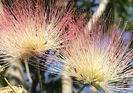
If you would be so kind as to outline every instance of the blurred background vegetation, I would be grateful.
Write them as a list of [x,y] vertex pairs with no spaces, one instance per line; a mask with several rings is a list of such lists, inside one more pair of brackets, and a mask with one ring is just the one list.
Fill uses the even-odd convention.
[[[108,16],[114,20],[115,22],[122,21],[122,24],[126,22],[127,20],[127,31],[132,31],[133,29],[133,0],[109,0],[109,1],[105,9],[105,10],[101,16],[105,17]],[[100,3],[103,0],[54,0],[57,1],[57,7],[58,5],[62,6],[66,6],[69,3],[74,3],[74,5],[77,11],[84,11],[82,12],[87,14],[88,21],[95,12],[96,12],[98,8]],[[44,93],[61,93],[62,89],[61,88],[61,76],[57,75],[55,75],[45,72],[41,71],[42,79],[44,87],[42,88],[45,90]],[[25,74],[24,78],[25,80],[24,85],[26,89],[30,91],[30,87],[32,87],[31,92],[32,93],[40,93],[39,90],[38,79],[35,74],[37,72],[32,68],[34,67],[30,66],[31,75],[32,75],[33,82],[32,86],[30,86]],[[82,87],[82,84],[77,82],[75,83],[73,83],[73,93],[77,93],[75,92]],[[7,85],[5,83],[5,82],[0,79],[0,87]],[[87,92],[85,93],[89,93],[89,86],[84,89]],[[12,3],[14,1],[10,0],[6,0],[6,2]],[[50,2],[50,0],[46,0],[46,2]],[[12,78],[14,78],[13,76]],[[49,52],[48,53],[49,55]],[[74,81],[74,78],[73,79]]]
[[[117,22],[121,20],[121,21],[125,23],[126,21],[128,22],[127,27],[128,30],[132,30],[133,28],[133,0],[109,0],[109,1],[103,14],[103,16],[109,16],[113,18],[113,20]],[[88,14],[89,15],[94,13],[97,9],[99,5],[99,3],[103,0],[75,0],[76,6],[85,10]]]

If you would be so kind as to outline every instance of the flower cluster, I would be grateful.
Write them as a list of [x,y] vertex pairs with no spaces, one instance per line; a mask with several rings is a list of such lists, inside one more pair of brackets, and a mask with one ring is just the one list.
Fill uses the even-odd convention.
[[[83,81],[84,82],[82,83],[94,85],[93,86],[98,89],[102,89],[107,93],[111,93],[124,92],[132,89],[130,85],[132,84],[133,72],[133,68],[131,64],[131,63],[133,56],[133,50],[129,48],[130,43],[129,41],[126,45],[122,39],[124,32],[119,30],[118,27],[114,26],[109,29],[112,31],[107,31],[107,29],[105,29],[104,23],[97,22],[97,23],[92,24],[92,28],[91,31],[87,31],[86,27],[85,32],[83,32],[79,33],[74,40],[70,41],[68,46],[67,47],[67,48],[62,51],[63,56],[61,55],[63,57],[58,57],[61,61],[59,65],[56,69],[52,70],[58,73],[62,73],[62,70],[66,70],[64,72],[70,76],[76,77],[77,80]],[[60,66],[65,67],[65,69],[59,68]]]
[[[50,3],[47,7],[44,0],[16,0],[10,4],[3,2],[3,12],[0,16],[0,57],[4,58],[3,54],[10,57],[9,58],[5,57],[5,62],[12,60],[21,59],[27,59],[33,56],[42,56],[46,55],[46,51],[51,50],[56,50],[56,55],[52,58],[58,59],[58,62],[53,66],[49,66],[51,72],[62,74],[64,73],[70,76],[76,77],[77,80],[82,81],[86,84],[92,84],[95,88],[100,89],[102,88],[105,92],[110,93],[116,93],[122,91],[126,91],[131,90],[130,84],[132,84],[133,72],[133,68],[131,62],[133,58],[133,49],[129,48],[131,41],[125,44],[122,38],[125,31],[121,31],[117,26],[113,26],[108,29],[105,29],[107,23],[102,21],[96,23],[92,23],[91,28],[88,32],[87,26],[84,26],[84,21],[83,16],[74,19],[78,19],[78,21],[75,21],[72,16],[74,9],[69,6],[69,8],[56,7]],[[4,71],[0,68],[0,72]],[[43,66],[42,69],[46,69]],[[49,62],[51,63],[51,59]]]
[[3,3],[3,14],[0,15],[0,52],[1,54],[5,54],[13,58],[14,59],[24,59],[30,57],[28,56],[41,55],[45,55],[46,50],[55,49],[59,49],[65,46],[63,45],[66,44],[69,39],[73,38],[73,37],[75,33],[78,28],[72,18],[72,14],[73,10],[72,8],[65,9],[67,8],[55,7],[50,4],[47,6],[45,6],[45,1],[43,0],[38,0],[34,2],[31,0],[15,0],[17,1],[11,3],[10,5],[5,2],[1,2]]

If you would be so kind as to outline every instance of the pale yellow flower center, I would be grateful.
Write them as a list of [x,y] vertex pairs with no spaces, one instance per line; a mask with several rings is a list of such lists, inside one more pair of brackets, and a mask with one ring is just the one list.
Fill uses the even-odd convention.
[[27,47],[26,45],[21,52],[21,54],[22,58],[26,58],[25,57],[37,54],[38,50],[38,47],[36,45],[32,44],[30,46],[30,43]]

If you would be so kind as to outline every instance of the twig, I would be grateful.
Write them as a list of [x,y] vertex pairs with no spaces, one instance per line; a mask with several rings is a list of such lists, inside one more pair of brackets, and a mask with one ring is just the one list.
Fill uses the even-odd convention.
[[39,85],[40,89],[40,93],[43,93],[43,89],[41,76],[40,73],[39,63],[37,58],[36,57],[36,62],[37,72],[39,84],[40,86]]
[[28,64],[26,59],[25,58],[24,62],[27,74],[28,79],[31,84],[32,84],[32,81],[30,73]]
[[17,93],[8,80],[4,77],[4,79],[9,86],[13,91],[15,93]]
[[81,93],[86,86],[85,83],[82,87],[77,93]]

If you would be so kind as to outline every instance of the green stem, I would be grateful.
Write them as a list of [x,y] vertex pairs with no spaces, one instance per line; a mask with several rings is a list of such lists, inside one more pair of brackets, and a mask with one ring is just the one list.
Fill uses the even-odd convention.
[[81,93],[86,86],[85,83],[82,87],[77,93]]
[[37,59],[36,58],[37,63],[36,61],[37,71],[37,72],[39,84],[40,86],[39,85],[40,89],[40,93],[43,93],[43,89],[41,76],[40,73],[39,63]]
[[15,93],[17,93],[10,83],[5,77],[4,79],[9,86],[13,91]]

